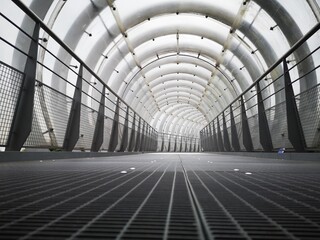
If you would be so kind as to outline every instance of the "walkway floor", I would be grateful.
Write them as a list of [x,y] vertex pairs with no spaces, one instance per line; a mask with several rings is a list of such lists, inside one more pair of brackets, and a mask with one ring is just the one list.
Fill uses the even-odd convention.
[[197,154],[144,154],[128,156],[82,159],[53,160],[0,163],[0,239],[155,239],[320,239],[320,163],[304,161],[291,161],[276,159],[261,159],[201,153]]

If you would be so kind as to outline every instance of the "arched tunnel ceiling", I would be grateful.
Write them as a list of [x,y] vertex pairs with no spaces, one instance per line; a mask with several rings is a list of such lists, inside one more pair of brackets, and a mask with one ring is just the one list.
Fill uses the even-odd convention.
[[[301,0],[295,2],[280,0],[214,0],[134,0],[81,0],[53,1],[29,0],[26,4],[45,21],[52,30],[92,68],[109,86],[158,131],[181,135],[189,134],[197,136],[199,131],[270,66],[317,22],[316,14],[307,1]],[[66,62],[73,61],[58,47],[51,51]],[[58,63],[49,63],[58,71]],[[66,87],[60,83],[59,88],[67,92]],[[54,80],[54,76],[50,76],[52,85],[57,84]],[[67,76],[68,72],[60,73]],[[294,17],[299,13],[301,17]]]

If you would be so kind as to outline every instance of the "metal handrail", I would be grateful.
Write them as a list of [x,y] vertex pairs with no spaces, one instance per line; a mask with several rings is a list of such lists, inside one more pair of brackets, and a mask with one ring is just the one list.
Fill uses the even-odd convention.
[[[263,79],[277,67],[285,59],[289,56],[302,45],[320,29],[320,23],[317,23],[316,25],[299,40],[284,54],[265,72],[258,78],[245,90],[236,98],[223,110],[216,116],[220,115],[227,110],[230,106],[236,102],[248,92],[258,83]],[[209,125],[212,121],[206,125],[201,131]]]
[[[12,0],[19,8],[33,20],[37,23],[39,23],[40,27],[47,33],[62,47],[75,59],[93,76],[110,92],[114,95],[122,102],[129,106],[129,105],[103,81],[74,51],[57,36],[40,18],[22,2],[18,0]],[[138,115],[139,115],[135,110],[131,108],[132,111]],[[150,127],[157,133],[158,133],[151,125]],[[143,119],[146,123],[148,122]]]

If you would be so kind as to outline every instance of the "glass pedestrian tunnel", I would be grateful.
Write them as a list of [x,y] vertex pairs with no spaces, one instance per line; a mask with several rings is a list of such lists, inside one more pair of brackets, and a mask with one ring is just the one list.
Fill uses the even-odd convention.
[[221,152],[259,151],[274,152],[281,148],[291,151],[320,151],[320,31],[320,2],[316,0],[183,0],[22,0],[2,0],[0,16],[0,143],[2,151],[14,151],[38,149],[48,149],[52,151],[131,152]]

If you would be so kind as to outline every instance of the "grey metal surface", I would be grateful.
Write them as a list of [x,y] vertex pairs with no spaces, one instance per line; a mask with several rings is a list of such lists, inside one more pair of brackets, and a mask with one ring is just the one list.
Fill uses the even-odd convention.
[[0,238],[5,239],[216,239],[320,239],[320,220],[319,216],[320,206],[320,163],[301,159],[301,161],[289,161],[277,159],[265,159],[198,153],[162,154],[158,153],[104,158],[52,160],[0,163]]

